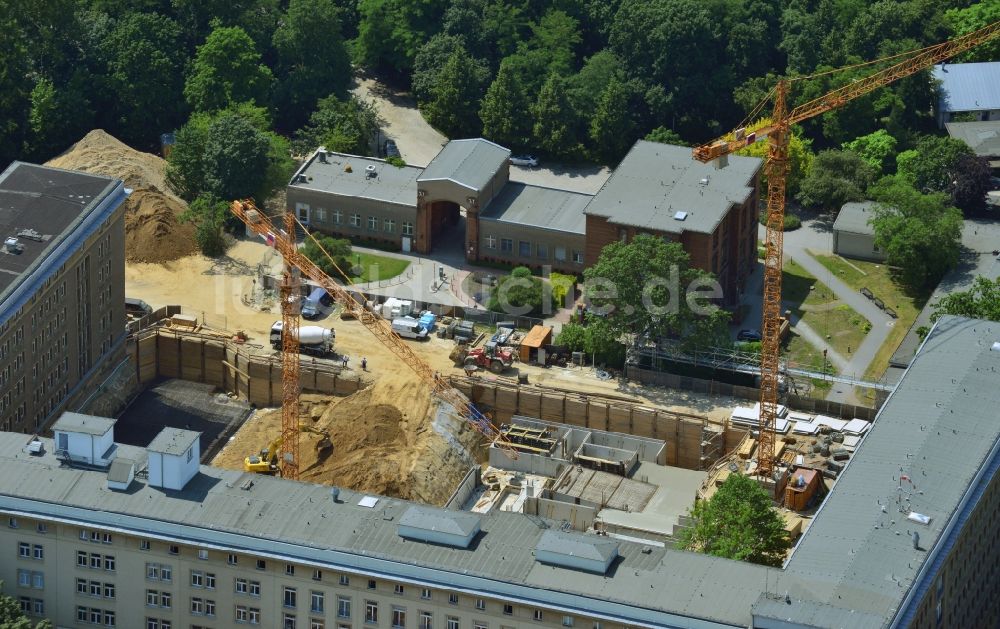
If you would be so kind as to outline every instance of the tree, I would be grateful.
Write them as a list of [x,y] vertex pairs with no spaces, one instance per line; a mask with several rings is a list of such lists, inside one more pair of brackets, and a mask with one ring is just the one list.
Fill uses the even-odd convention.
[[[167,0],[174,16],[182,27],[188,50],[193,51],[196,45],[204,41],[211,31],[218,25],[242,28],[251,39],[259,51],[266,53],[272,37],[282,15],[279,5],[279,0]],[[161,9],[139,9],[147,12],[155,11],[165,14],[169,12]]]
[[595,111],[589,125],[589,136],[598,155],[607,162],[613,164],[621,159],[634,142],[635,136],[635,127],[629,107],[629,96],[625,84],[613,78],[606,86],[599,97]]
[[531,134],[531,124],[527,114],[529,109],[528,100],[525,95],[511,65],[505,60],[501,64],[498,74],[487,90],[482,102],[479,114],[482,124],[484,137],[505,146],[516,148],[522,148],[528,145]]
[[680,244],[641,233],[628,243],[614,242],[604,247],[596,263],[584,271],[586,296],[617,339],[625,335],[646,333],[655,336],[680,336],[686,349],[718,346],[726,342],[729,314],[698,295],[698,290],[715,286],[714,277],[709,273],[692,267],[688,255]]
[[8,163],[19,156],[22,144],[27,136],[29,128],[28,113],[30,108],[32,87],[29,75],[30,59],[27,50],[27,41],[20,32],[12,11],[6,5],[6,0],[0,0],[0,32],[5,33],[0,39],[0,168],[5,168]]
[[274,34],[273,44],[278,57],[277,73],[278,77],[275,99],[280,115],[279,119],[284,127],[291,129],[301,126],[320,98],[331,93],[345,95],[351,76],[350,61],[342,35],[342,19],[344,12],[333,0],[291,0],[286,14]]
[[249,121],[235,113],[225,112],[216,118],[209,126],[204,155],[206,191],[222,199],[237,199],[249,197],[258,192],[260,183],[265,177],[268,165],[268,155],[270,144],[268,136],[254,127]]
[[194,223],[196,228],[195,237],[200,250],[206,257],[218,257],[225,253],[226,243],[221,230],[229,217],[229,208],[227,203],[214,196],[206,193],[198,196],[180,216],[179,221]]
[[381,121],[373,103],[362,101],[353,95],[342,101],[335,95],[331,95],[318,101],[317,108],[310,116],[308,124],[296,132],[295,146],[299,153],[307,153],[322,145],[329,150],[359,155],[372,155],[373,140],[379,131]]
[[535,121],[533,128],[534,144],[542,151],[552,156],[566,158],[579,157],[582,147],[577,138],[578,122],[567,95],[565,79],[556,74],[551,74],[544,84],[532,111]]
[[182,70],[188,58],[182,45],[182,30],[174,20],[156,13],[130,13],[121,19],[101,42],[102,51],[107,60],[107,78],[116,97],[112,103],[116,120],[116,135],[124,142],[147,147],[158,143],[159,134],[173,130],[183,121],[186,105],[178,96],[183,90]]
[[82,73],[75,73],[73,78],[66,85],[57,87],[53,82],[45,78],[40,79],[31,92],[31,106],[29,117],[31,135],[25,147],[27,153],[34,156],[40,161],[46,160],[65,149],[70,142],[86,134],[90,129],[94,114],[92,107],[84,92],[83,84],[86,80]]
[[688,550],[731,559],[780,568],[791,544],[781,516],[773,506],[770,497],[757,481],[740,474],[730,474],[709,499],[697,501],[689,513],[694,522],[693,527],[682,529],[680,536],[681,547]]
[[273,82],[273,76],[269,68],[261,63],[261,54],[255,50],[253,41],[244,30],[238,27],[220,27],[213,30],[203,45],[199,46],[189,75],[183,90],[185,98],[195,111],[217,111],[238,103],[249,102],[264,103]]
[[952,315],[994,321],[1000,321],[1000,277],[993,280],[983,276],[977,276],[970,290],[951,293],[944,297],[934,305],[931,321],[935,321],[943,315]]
[[958,157],[954,165],[953,174],[954,178],[950,190],[953,203],[960,209],[967,213],[979,212],[985,209],[986,194],[991,188],[991,172],[989,161],[985,158],[970,154],[965,154]]
[[327,236],[317,235],[318,244],[311,238],[306,238],[302,253],[320,268],[329,277],[337,279],[342,278],[344,273],[351,273],[352,261],[351,263],[352,247],[349,239],[337,239]]
[[602,50],[588,59],[578,73],[567,78],[567,91],[571,102],[578,116],[583,120],[590,120],[597,106],[598,101],[605,87],[613,78],[623,80],[624,74],[622,61],[610,50]]
[[[21,610],[18,600],[11,596],[4,594],[0,594],[0,628],[5,629],[52,629],[52,623],[48,620],[43,620],[34,625]],[[4,582],[0,580],[0,592],[3,588]]]
[[611,367],[623,367],[626,354],[626,348],[616,332],[603,318],[589,315],[586,319],[586,325],[571,323],[564,324],[560,333],[556,339],[556,344],[567,348],[571,351],[580,351],[585,353],[589,359],[593,359],[595,365],[603,365]]
[[564,11],[555,9],[549,9],[538,22],[531,25],[532,37],[527,43],[528,48],[542,51],[548,60],[548,72],[565,76],[573,69],[576,57],[575,50],[581,43],[581,38],[578,21]]
[[[955,8],[945,11],[944,18],[956,37],[970,33],[1000,20],[1000,3],[994,2],[977,2],[966,8]],[[1000,42],[995,38],[975,47],[961,56],[961,62],[988,62],[1000,59]]]
[[[786,196],[793,196],[799,193],[803,181],[811,171],[815,157],[811,150],[811,141],[805,138],[797,126],[792,132],[789,139],[789,163],[790,167],[786,179]],[[768,142],[756,142],[737,152],[741,155],[766,159],[768,147]],[[771,119],[767,117],[760,119],[748,128],[749,132],[771,124]],[[762,190],[766,190],[768,178],[764,168],[762,168],[760,178]]]
[[536,315],[551,313],[551,303],[545,303],[547,297],[541,279],[532,275],[531,271],[526,267],[515,267],[508,278],[503,278],[499,283],[497,289],[491,296],[488,306],[489,310],[515,315]]
[[857,138],[842,145],[842,149],[855,153],[877,172],[884,174],[895,156],[897,140],[882,128],[872,133]]
[[897,157],[897,171],[919,191],[945,192],[951,189],[958,160],[961,156],[974,154],[971,148],[961,140],[942,136],[924,136],[917,141],[914,149],[900,153]]
[[931,289],[959,259],[961,241],[962,213],[950,204],[948,195],[941,193],[923,194],[912,188],[905,178],[898,175],[884,178],[870,189],[871,196],[877,201],[871,221],[875,236],[875,244],[886,253],[888,264],[897,268],[904,283],[917,293]]
[[[464,37],[442,33],[438,33],[422,45],[416,54],[414,62],[414,68],[411,78],[411,90],[420,106],[432,99],[433,90],[440,72],[453,53],[460,51],[468,55]],[[483,62],[477,60],[477,74],[481,84],[485,84],[489,75],[489,70]]]
[[652,129],[646,136],[644,140],[679,146],[690,146],[690,144],[683,140],[679,134],[672,130],[662,126]]
[[430,124],[440,130],[449,137],[466,137],[478,135],[480,127],[478,114],[479,102],[482,97],[482,83],[477,72],[477,65],[465,50],[456,50],[448,59],[438,75],[431,93],[431,98],[423,107],[424,114]]
[[863,200],[866,189],[874,179],[875,170],[855,153],[848,151],[826,150],[817,154],[806,177],[802,181],[797,197],[804,205],[828,209],[839,209],[844,203]]
[[442,18],[447,3],[442,0],[359,0],[357,7],[359,15],[358,36],[354,44],[356,62],[369,68],[395,71],[405,76],[412,70],[415,57],[420,46],[430,38],[432,34],[439,31]]

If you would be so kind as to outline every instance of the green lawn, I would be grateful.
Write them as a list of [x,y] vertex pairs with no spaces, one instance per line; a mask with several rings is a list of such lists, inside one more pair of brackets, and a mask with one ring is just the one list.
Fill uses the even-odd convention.
[[351,282],[358,283],[391,279],[403,273],[411,263],[404,259],[384,256],[363,252],[353,252],[349,261],[353,264],[359,264],[363,269],[361,275],[352,277]]
[[888,362],[927,300],[927,295],[916,296],[908,294],[901,284],[896,281],[890,268],[883,264],[855,260],[847,261],[839,256],[814,254],[814,258],[844,282],[856,290],[866,287],[898,315],[893,328],[866,371],[863,377],[873,380],[880,378],[888,366]]
[[782,290],[782,301],[789,307],[801,314],[803,305],[814,306],[830,303],[836,300],[835,294],[824,284],[820,282],[804,268],[793,260],[788,260],[783,265]]

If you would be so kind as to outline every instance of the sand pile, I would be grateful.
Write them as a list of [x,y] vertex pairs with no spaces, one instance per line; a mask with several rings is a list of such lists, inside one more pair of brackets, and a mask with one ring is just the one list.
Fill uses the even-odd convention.
[[165,180],[166,161],[155,155],[134,150],[102,130],[93,130],[62,154],[46,163],[50,166],[99,174],[123,179],[134,192],[126,204],[126,259],[130,262],[168,262],[197,252],[193,225],[178,223],[178,217],[186,208],[186,204],[170,192]]
[[[305,394],[300,397],[300,421],[329,432],[335,450],[328,456],[320,456],[315,449],[319,436],[300,432],[300,480],[333,485],[432,504],[443,504],[473,462],[462,450],[476,448],[481,438],[471,430],[459,428],[453,421],[442,422],[429,395],[412,378],[382,378],[369,387],[344,398]],[[280,409],[261,410],[245,424],[211,464],[220,467],[242,470],[243,458],[260,450],[280,433]],[[448,423],[448,428],[465,446],[461,449],[452,446],[434,425]]]

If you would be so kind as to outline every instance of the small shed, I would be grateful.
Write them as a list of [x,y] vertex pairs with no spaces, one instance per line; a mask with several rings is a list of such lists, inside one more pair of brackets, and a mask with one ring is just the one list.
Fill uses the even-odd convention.
[[551,344],[553,331],[552,327],[540,325],[535,325],[527,334],[522,341],[519,349],[521,362],[529,363],[536,358],[540,363],[544,362],[544,356],[538,357],[538,350],[546,345]]
[[822,481],[822,476],[817,470],[801,467],[791,473],[785,487],[784,506],[795,511],[802,511],[807,509],[810,505],[819,488]]
[[876,247],[874,231],[869,222],[873,215],[874,202],[870,201],[846,203],[841,209],[833,226],[833,251],[837,254],[845,257],[879,262],[885,260],[885,254]]

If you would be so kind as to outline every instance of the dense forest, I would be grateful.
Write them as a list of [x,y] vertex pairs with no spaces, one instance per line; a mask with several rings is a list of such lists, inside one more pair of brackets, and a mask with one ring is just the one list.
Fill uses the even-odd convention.
[[[188,137],[210,141],[210,130],[257,133],[272,153],[323,142],[336,149],[368,152],[376,113],[349,95],[353,72],[367,72],[414,94],[427,120],[451,138],[482,135],[517,150],[528,149],[559,160],[613,163],[640,137],[680,143],[703,142],[737,125],[780,76],[811,74],[931,44],[1000,19],[1000,1],[925,0],[0,0],[0,167],[15,159],[45,161],[94,128],[102,128],[138,149],[157,150],[160,134],[190,126]],[[925,71],[803,125],[802,139],[812,151],[839,147],[880,130],[891,137],[893,155],[882,157],[892,172],[894,154],[913,148],[924,134],[935,132],[931,116],[933,89]],[[871,67],[806,82],[793,98],[806,99],[859,76]],[[968,53],[963,60],[1000,59],[1000,41]],[[203,182],[185,194],[191,199],[208,184]]]

